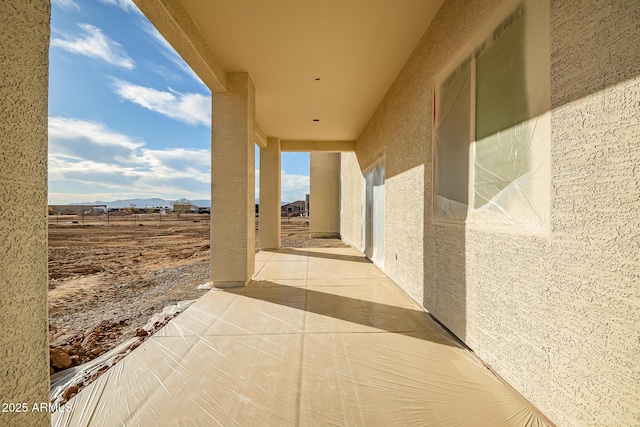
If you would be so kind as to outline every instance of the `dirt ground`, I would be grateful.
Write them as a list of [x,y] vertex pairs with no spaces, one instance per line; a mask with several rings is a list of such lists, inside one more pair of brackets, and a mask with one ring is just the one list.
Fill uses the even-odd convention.
[[[207,291],[196,288],[210,280],[210,215],[191,214],[178,218],[155,214],[143,214],[134,216],[108,217],[102,215],[93,217],[53,216],[49,217],[49,327],[52,373],[92,360],[130,338],[139,336],[141,343],[148,335],[142,328],[153,314],[180,301],[197,299]],[[339,239],[310,239],[308,218],[282,218],[282,247],[326,247],[345,246]],[[260,246],[256,232],[256,246]],[[157,323],[157,329],[164,325]]]

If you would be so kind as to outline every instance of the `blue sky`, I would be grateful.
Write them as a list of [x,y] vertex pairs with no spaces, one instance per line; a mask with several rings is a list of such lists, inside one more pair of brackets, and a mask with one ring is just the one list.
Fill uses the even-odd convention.
[[[181,59],[130,0],[52,0],[49,99],[49,199],[51,204],[157,197],[173,200],[183,198],[194,199],[210,199],[210,146],[211,92]],[[309,153],[282,153],[282,201],[302,200],[309,191]],[[259,174],[256,166],[256,181]]]

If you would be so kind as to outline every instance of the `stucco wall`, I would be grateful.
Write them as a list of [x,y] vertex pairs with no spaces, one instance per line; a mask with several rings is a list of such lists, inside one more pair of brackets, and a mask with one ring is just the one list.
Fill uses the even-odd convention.
[[340,231],[340,208],[339,204],[340,196],[340,175],[341,157],[340,153],[310,152],[310,199],[309,203],[310,215],[310,235],[313,237],[331,237],[338,236]]
[[355,153],[349,152],[341,153],[341,166],[340,193],[342,196],[340,202],[340,238],[346,243],[360,250],[364,250],[362,243],[362,194],[363,176],[360,170]]
[[[551,220],[549,237],[432,224],[432,127],[433,76],[459,50],[502,2],[497,0],[446,1],[357,142],[356,156],[361,170],[383,155],[387,164],[385,270],[408,294],[419,301],[530,401],[558,425],[637,425],[640,421],[640,237],[640,3],[621,0],[610,1],[557,0],[550,3],[551,59]],[[358,198],[358,173],[345,167],[351,160],[343,154],[343,235],[354,238],[360,215],[346,215],[344,199]]]
[[49,1],[0,2],[0,55],[3,59],[0,71],[0,325],[0,403],[27,403],[27,413],[4,412],[3,408],[14,412],[16,407],[4,406],[0,409],[0,426],[48,425],[48,413],[31,413],[33,403],[48,402],[49,390],[49,367],[47,313],[47,229],[46,218],[47,196],[47,113],[49,25],[50,9]]

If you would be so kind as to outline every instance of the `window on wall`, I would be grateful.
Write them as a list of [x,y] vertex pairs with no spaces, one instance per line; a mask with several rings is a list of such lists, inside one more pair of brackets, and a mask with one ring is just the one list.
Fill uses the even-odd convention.
[[519,2],[509,2],[481,31],[473,40],[435,79],[434,98],[434,222],[457,223],[500,228],[541,231],[548,227],[549,179],[550,102],[548,5],[543,1],[526,0]]

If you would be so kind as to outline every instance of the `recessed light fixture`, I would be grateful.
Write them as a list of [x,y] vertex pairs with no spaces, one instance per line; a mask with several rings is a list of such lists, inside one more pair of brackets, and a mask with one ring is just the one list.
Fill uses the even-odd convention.
[[318,122],[321,120],[317,119],[313,119],[314,122]]

